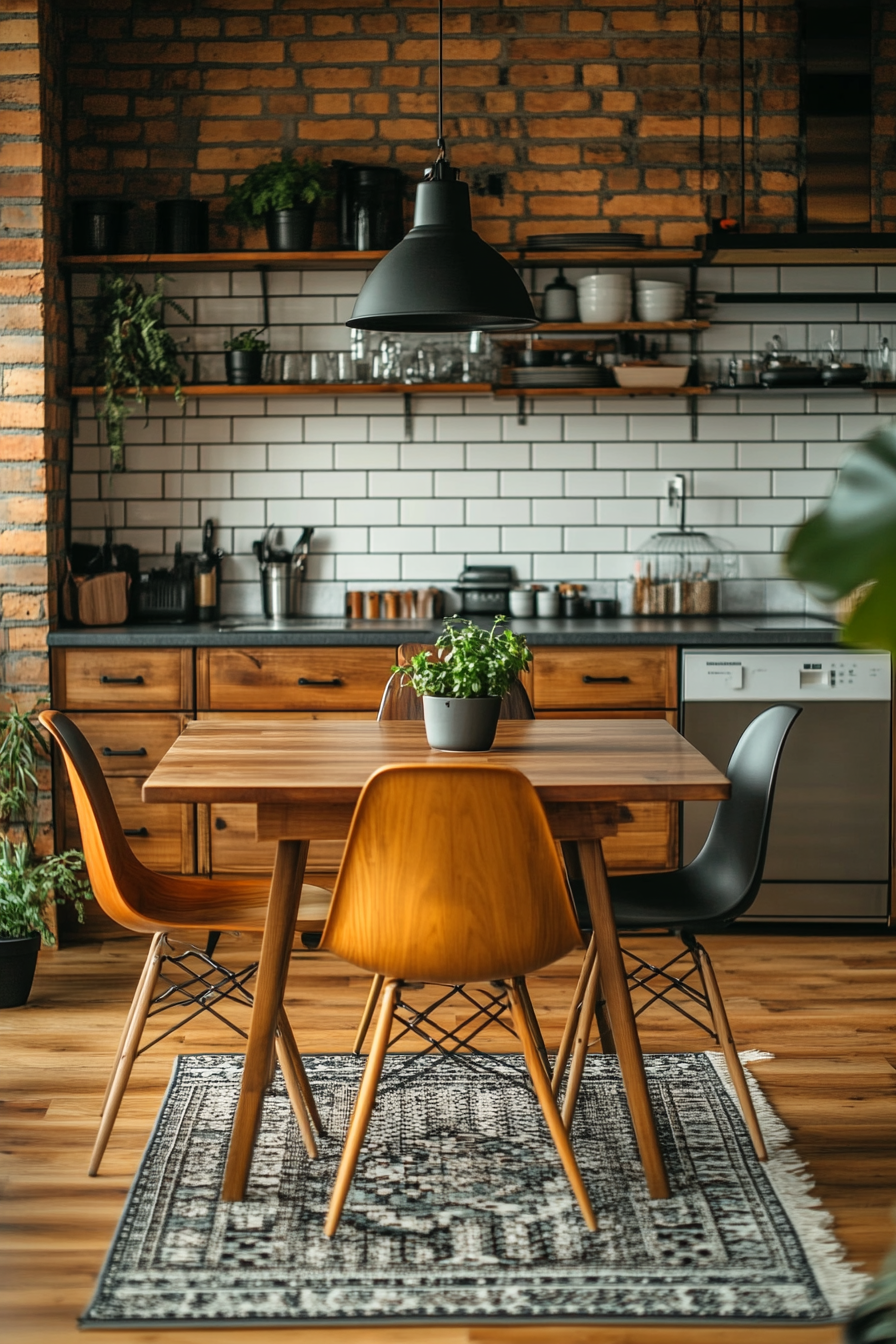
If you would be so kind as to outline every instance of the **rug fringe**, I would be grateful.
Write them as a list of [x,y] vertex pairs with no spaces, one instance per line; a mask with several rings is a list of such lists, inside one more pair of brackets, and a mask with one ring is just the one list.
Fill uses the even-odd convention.
[[[768,1153],[763,1169],[775,1190],[799,1237],[818,1284],[836,1315],[846,1316],[868,1292],[873,1278],[849,1261],[846,1251],[833,1230],[834,1219],[814,1192],[815,1181],[808,1167],[795,1150],[791,1133],[775,1112],[759,1083],[748,1069],[746,1074],[751,1095]],[[722,1052],[706,1051],[707,1056],[732,1098],[736,1101],[736,1096]],[[744,1064],[775,1059],[774,1053],[756,1050],[744,1050],[738,1054]]]

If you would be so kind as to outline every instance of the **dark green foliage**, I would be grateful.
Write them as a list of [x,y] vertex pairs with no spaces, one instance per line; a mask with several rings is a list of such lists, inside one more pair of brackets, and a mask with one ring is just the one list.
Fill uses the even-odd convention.
[[268,348],[268,343],[259,339],[257,333],[264,328],[246,330],[238,334],[231,339],[224,342],[224,351],[266,352]]
[[444,633],[435,641],[438,654],[434,661],[425,650],[414,656],[407,668],[393,668],[394,672],[401,671],[403,684],[410,684],[419,696],[471,698],[489,696],[504,697],[511,685],[530,663],[532,656],[524,637],[518,636],[509,628],[499,629],[507,618],[498,617],[489,631],[469,620],[448,617],[444,623]]
[[165,325],[165,307],[167,303],[187,321],[190,317],[178,303],[163,296],[164,277],[157,274],[153,289],[147,294],[137,279],[108,270],[101,273],[98,292],[90,307],[92,322],[88,345],[97,397],[97,415],[105,423],[114,471],[124,469],[124,423],[132,411],[129,398],[146,412],[148,405],[147,391],[173,385],[176,400],[182,401],[182,374],[178,344]]
[[225,211],[225,219],[236,224],[250,224],[262,219],[269,210],[289,209],[304,205],[311,205],[333,194],[325,184],[326,170],[318,160],[310,159],[299,162],[287,156],[282,161],[259,165],[238,185],[229,189],[230,200]]

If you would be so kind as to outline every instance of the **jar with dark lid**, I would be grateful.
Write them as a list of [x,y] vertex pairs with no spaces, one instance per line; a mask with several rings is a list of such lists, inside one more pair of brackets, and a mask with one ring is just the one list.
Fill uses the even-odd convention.
[[545,287],[543,297],[542,320],[546,322],[578,321],[577,291],[565,278],[563,268],[560,268],[555,279]]

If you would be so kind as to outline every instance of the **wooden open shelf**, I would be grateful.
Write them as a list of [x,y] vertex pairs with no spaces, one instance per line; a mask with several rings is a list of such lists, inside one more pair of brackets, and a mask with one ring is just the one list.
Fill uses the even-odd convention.
[[[387,383],[359,384],[353,383],[309,384],[266,383],[254,385],[233,385],[225,383],[208,384],[183,384],[181,391],[186,396],[293,396],[381,394],[415,395],[419,393],[430,394],[489,394],[494,389],[490,383],[443,383],[409,384]],[[71,387],[71,396],[93,396],[95,391],[101,395],[106,389],[80,385]],[[174,395],[174,386],[144,389],[147,395]],[[126,394],[133,395],[136,389],[125,389]]]
[[554,396],[569,396],[599,398],[642,397],[691,397],[708,395],[712,390],[709,386],[686,386],[675,388],[567,387],[544,388],[530,387],[519,387],[508,384],[493,387],[494,396],[520,398]]
[[[172,254],[129,254],[68,256],[61,259],[60,266],[75,271],[95,271],[104,267],[131,270],[157,270],[163,272],[198,271],[237,271],[263,269],[281,271],[306,270],[367,270],[376,265],[386,254],[382,251],[327,251],[289,252],[241,250],[237,251]],[[683,264],[701,261],[702,253],[694,250],[644,249],[614,251],[528,252],[524,249],[503,250],[502,254],[511,264],[530,267]]]
[[[682,332],[687,333],[709,329],[711,324],[708,320],[698,319],[680,319],[682,320],[659,322],[631,321],[611,323],[540,323],[538,327],[533,329],[531,334],[548,332],[565,333],[612,332]],[[496,333],[497,338],[502,340],[501,333]]]

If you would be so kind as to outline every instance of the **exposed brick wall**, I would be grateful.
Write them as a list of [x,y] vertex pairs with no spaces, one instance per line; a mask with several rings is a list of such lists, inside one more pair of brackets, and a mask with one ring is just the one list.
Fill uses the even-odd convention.
[[[67,0],[69,185],[72,194],[121,194],[148,208],[131,216],[135,242],[151,245],[150,203],[159,197],[201,195],[212,199],[218,216],[227,184],[286,147],[308,154],[398,165],[416,177],[432,157],[435,128],[435,4],[416,0],[218,0]],[[686,244],[705,229],[708,210],[727,191],[731,209],[739,209],[737,0],[465,0],[447,9],[446,106],[452,158],[473,184],[478,228],[493,244],[514,243],[533,233],[586,228],[636,230],[663,244]],[[747,6],[749,227],[767,230],[795,228],[798,142],[797,0],[751,0]],[[490,174],[500,176],[504,199],[487,194]],[[316,242],[333,241],[332,220],[326,218]],[[885,155],[886,118],[878,125],[879,156]]]
[[[2,604],[0,702],[27,708],[49,690],[46,636],[55,620],[58,571],[63,542],[69,411],[64,393],[67,380],[67,317],[58,264],[64,196],[62,153],[61,24],[49,0],[4,0],[0,13],[0,362],[0,589]],[[38,843],[45,850],[52,845],[49,796],[45,793],[40,804]]]

